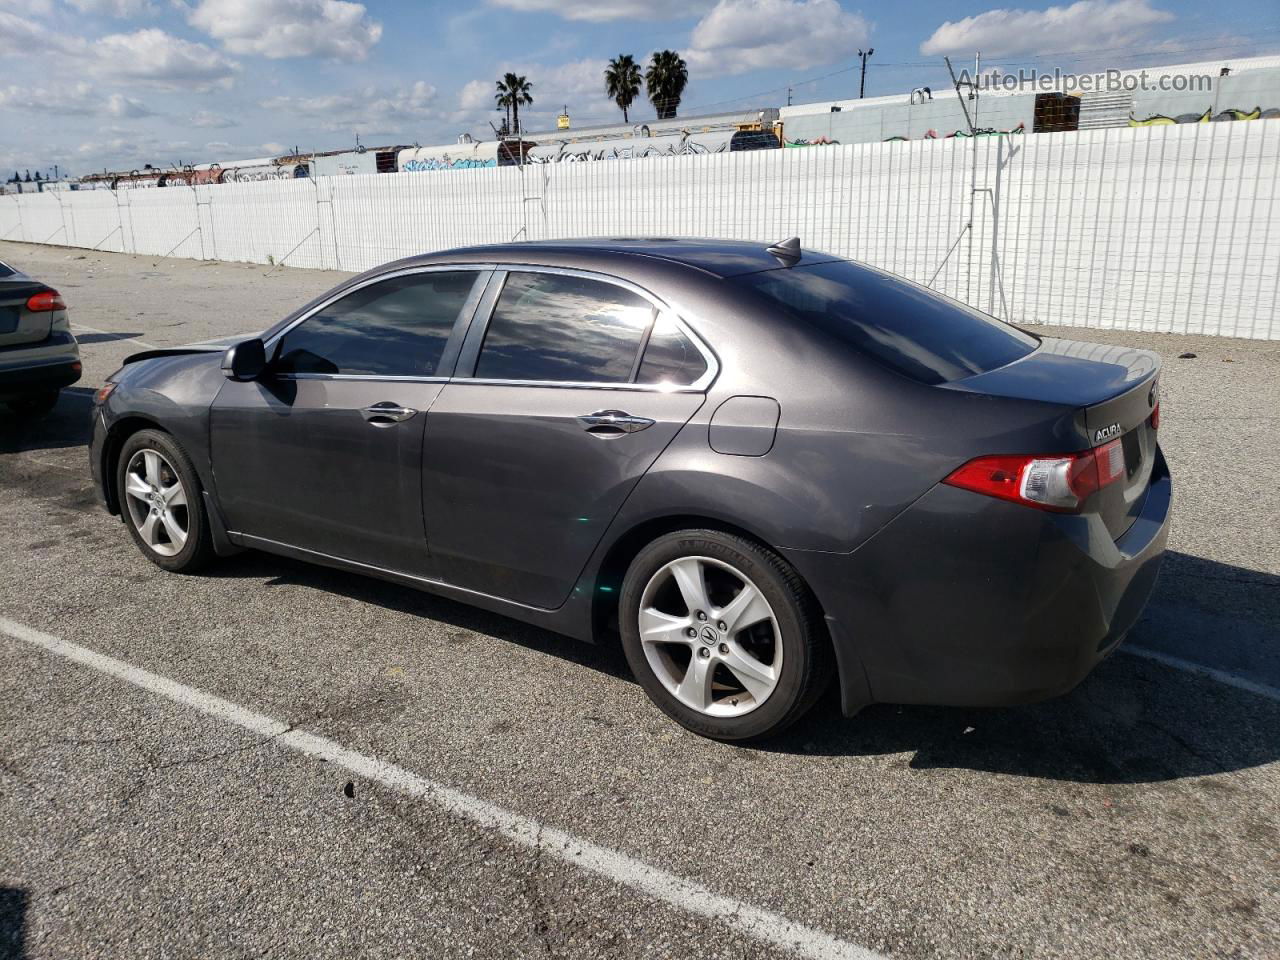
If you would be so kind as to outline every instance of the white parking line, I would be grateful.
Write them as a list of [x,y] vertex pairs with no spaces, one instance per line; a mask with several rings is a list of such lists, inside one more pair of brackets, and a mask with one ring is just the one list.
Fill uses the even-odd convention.
[[1153,661],[1169,667],[1212,679],[1220,683],[1234,687],[1280,703],[1280,689],[1264,684],[1215,668],[1139,646],[1129,645],[1122,645],[1119,650],[1134,656]]
[[707,887],[607,847],[603,847],[389,763],[347,749],[326,738],[291,729],[290,725],[207,693],[0,616],[0,631],[11,637],[249,731],[310,757],[325,761],[404,794],[432,802],[452,814],[466,818],[515,842],[640,892],[681,911],[715,921],[766,944],[815,960],[885,960],[879,954],[775,913],[717,893]]
[[[76,329],[82,330],[98,334],[117,335],[117,331],[104,330],[76,322],[72,322],[71,326]],[[120,341],[136,343],[147,349],[162,349],[158,346],[134,337],[119,337]]]

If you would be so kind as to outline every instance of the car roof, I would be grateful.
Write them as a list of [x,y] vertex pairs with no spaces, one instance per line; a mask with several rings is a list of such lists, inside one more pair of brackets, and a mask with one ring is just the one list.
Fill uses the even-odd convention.
[[[721,278],[780,268],[784,265],[767,249],[771,243],[762,242],[693,238],[628,237],[624,238],[593,238],[537,241],[464,247],[412,258],[400,263],[475,262],[490,261],[504,263],[569,267],[578,265],[598,270],[612,260],[620,267],[625,267],[640,258],[684,266]],[[830,255],[803,250],[799,264],[814,263],[835,259]],[[581,258],[581,264],[574,264],[575,258]]]

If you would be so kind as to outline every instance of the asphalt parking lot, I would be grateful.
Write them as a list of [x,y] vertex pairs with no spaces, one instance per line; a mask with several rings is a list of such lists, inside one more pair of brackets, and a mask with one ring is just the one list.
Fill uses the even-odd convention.
[[195,578],[166,574],[145,560],[93,498],[84,448],[91,391],[141,344],[168,345],[260,329],[338,280],[341,274],[112,255],[0,243],[0,256],[62,290],[83,349],[85,377],[43,422],[0,421],[0,957],[429,956],[784,957],[1275,957],[1280,955],[1280,386],[1280,343],[1084,330],[1037,331],[1155,348],[1165,357],[1161,437],[1175,475],[1176,514],[1167,565],[1151,607],[1125,647],[1066,698],[1004,711],[880,706],[845,720],[831,698],[779,741],[745,749],[687,735],[650,706],[616,649],[589,646],[398,586],[250,552]]

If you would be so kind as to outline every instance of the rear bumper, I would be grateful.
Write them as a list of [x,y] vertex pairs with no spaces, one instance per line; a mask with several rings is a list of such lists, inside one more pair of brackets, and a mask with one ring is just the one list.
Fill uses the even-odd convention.
[[82,370],[80,360],[74,354],[69,358],[60,358],[32,364],[0,364],[0,400],[16,399],[24,396],[59,389],[75,383],[81,378]]
[[874,701],[965,706],[998,706],[1045,699],[1069,691],[1111,652],[1138,619],[1154,587],[1167,541],[1171,502],[1171,478],[1160,453],[1138,518],[1119,540],[1113,540],[1099,517],[1051,514],[939,484],[852,554],[787,553],[822,602],[839,656],[846,714]]

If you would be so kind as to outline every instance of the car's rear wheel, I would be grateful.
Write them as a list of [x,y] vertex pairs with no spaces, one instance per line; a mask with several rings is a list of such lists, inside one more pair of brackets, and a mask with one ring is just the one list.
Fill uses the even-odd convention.
[[31,418],[41,417],[53,410],[58,400],[59,390],[49,390],[10,400],[7,404],[16,416]]
[[148,429],[133,434],[125,441],[118,459],[117,489],[123,518],[135,543],[146,557],[164,569],[175,572],[193,572],[205,564],[212,554],[212,545],[198,477],[186,454],[171,436],[158,430]]
[[778,555],[746,539],[713,530],[688,530],[661,536],[638,554],[627,572],[620,601],[620,622],[625,653],[632,669],[651,699],[672,718],[699,735],[730,741],[750,740],[778,733],[803,715],[819,696],[829,676],[830,645],[811,594],[797,573]]

